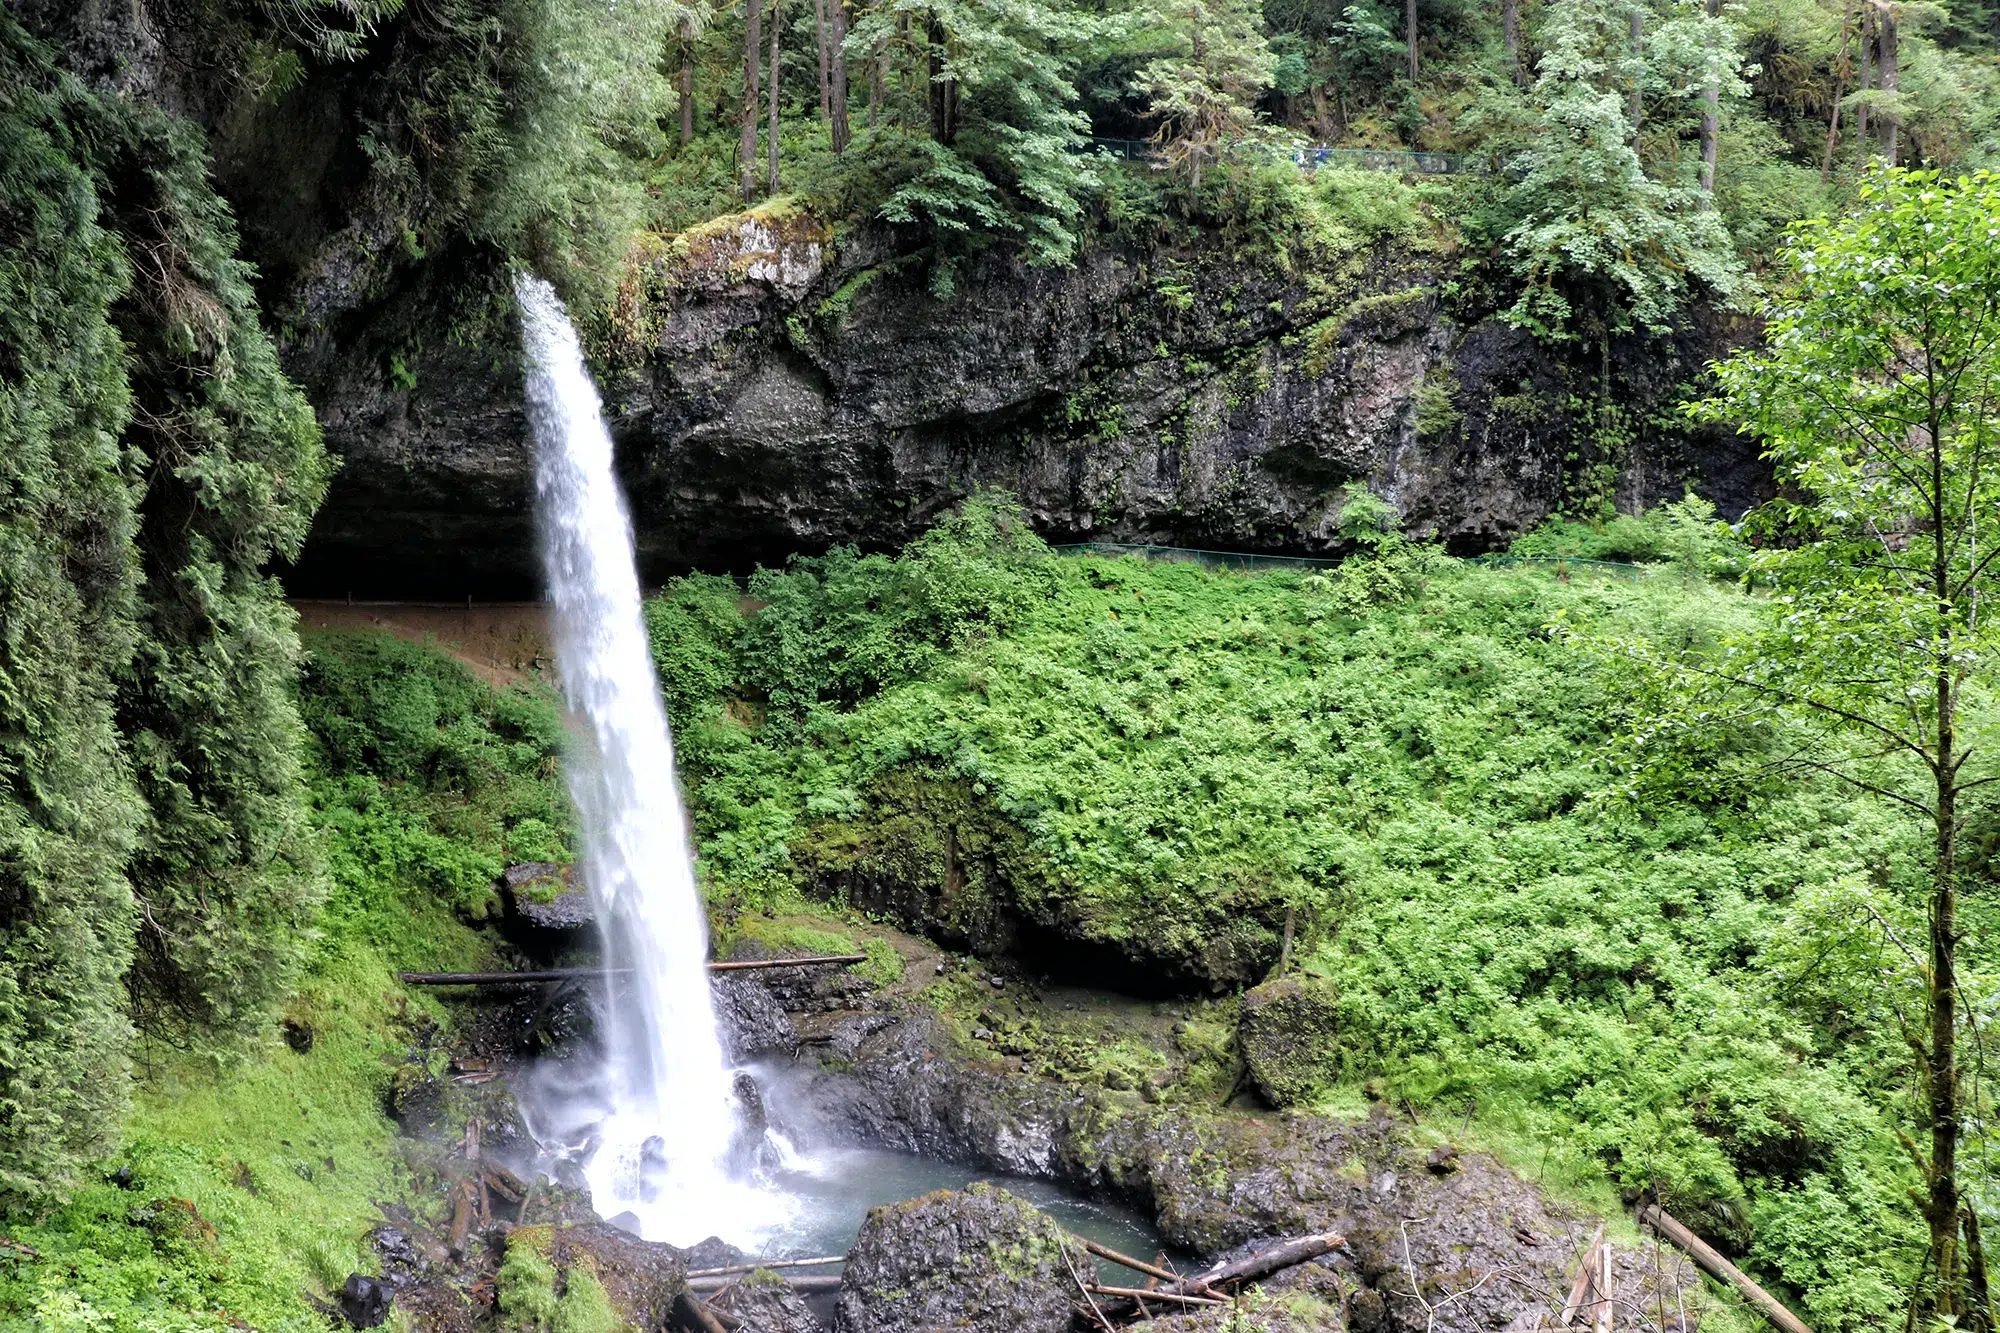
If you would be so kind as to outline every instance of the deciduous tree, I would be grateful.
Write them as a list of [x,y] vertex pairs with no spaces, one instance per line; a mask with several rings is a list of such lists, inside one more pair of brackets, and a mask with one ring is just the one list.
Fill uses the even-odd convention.
[[[1718,365],[1719,392],[1691,410],[1758,436],[1790,495],[1763,515],[1779,542],[1757,561],[1757,574],[1774,589],[1763,625],[1701,654],[1678,655],[1641,641],[1621,646],[1656,672],[1665,705],[1632,739],[1651,765],[1672,774],[1688,740],[1724,728],[1774,738],[1753,755],[1725,761],[1721,775],[1824,774],[1920,821],[1927,850],[1922,873],[1929,937],[1918,958],[1928,1013],[1906,1033],[1918,1094],[1913,1116],[1924,1142],[1904,1140],[1917,1169],[1930,1249],[1914,1314],[1991,1327],[1991,1315],[1973,1295],[1984,1266],[1961,1181],[1959,1145],[1971,1107],[1960,1041],[1961,835],[2000,769],[1969,729],[1969,719],[1990,703],[2000,642],[1980,608],[1994,584],[2000,530],[2000,176],[1953,179],[1888,169],[1867,181],[1854,217],[1802,227],[1784,257],[1789,279],[1769,309],[1765,346]],[[1706,748],[1703,780],[1714,783],[1714,748]]]

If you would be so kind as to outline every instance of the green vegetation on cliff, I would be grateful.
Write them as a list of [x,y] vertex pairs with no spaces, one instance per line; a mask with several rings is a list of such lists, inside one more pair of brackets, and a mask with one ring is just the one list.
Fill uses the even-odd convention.
[[[1796,1291],[1815,1327],[1847,1327],[1889,1315],[1921,1235],[1899,1197],[1910,1176],[1894,1134],[1906,1127],[1898,1033],[1887,1016],[1814,1003],[1816,921],[1909,850],[1902,823],[1830,784],[1774,784],[1750,794],[1686,788],[1630,803],[1600,757],[1636,696],[1619,674],[1571,651],[1547,626],[1574,617],[1695,648],[1748,623],[1755,600],[1668,565],[1637,581],[1463,564],[1378,534],[1375,553],[1328,572],[1225,573],[1187,564],[1046,553],[1004,505],[978,501],[899,557],[838,551],[756,575],[746,604],[726,580],[683,579],[653,607],[656,647],[673,695],[710,893],[754,903],[800,888],[887,912],[946,938],[992,944],[1026,921],[1051,968],[1206,990],[1250,986],[1276,965],[1288,913],[1294,921],[1293,963],[1330,988],[1338,1040],[1299,1075],[1480,1116],[1646,1188]],[[1357,501],[1347,521],[1365,536],[1380,511]],[[1674,523],[1658,519],[1651,540],[1672,546]],[[1778,745],[1732,732],[1729,745]]]
[[[492,878],[521,829],[549,820],[557,838],[568,822],[555,763],[561,728],[555,704],[544,693],[490,690],[441,653],[377,634],[314,636],[299,703],[311,735],[305,750],[309,816],[330,890],[283,1003],[284,1040],[275,1016],[250,1039],[225,1052],[149,1041],[140,1046],[130,1116],[119,1128],[118,1147],[90,1165],[62,1201],[0,1212],[12,1248],[0,1266],[0,1327],[152,1333],[217,1333],[247,1325],[271,1333],[320,1333],[328,1325],[312,1300],[328,1301],[352,1271],[373,1272],[378,1261],[367,1241],[382,1202],[404,1199],[431,1164],[423,1144],[399,1137],[386,1111],[399,1070],[421,1075],[438,1026],[452,1021],[435,996],[394,982],[395,968],[480,969],[501,963],[493,937],[469,926],[484,915]],[[436,1190],[409,1201],[420,1210],[443,1206]]]
[[227,211],[211,190],[199,137],[154,108],[93,97],[9,16],[0,17],[0,307],[0,684],[0,1194],[17,1195],[66,1180],[80,1160],[107,1146],[123,1108],[132,1019],[172,1037],[224,1043],[259,1026],[289,990],[324,888],[305,826],[299,727],[290,688],[298,654],[292,616],[264,565],[296,553],[329,469],[309,407],[280,374],[251,302]]

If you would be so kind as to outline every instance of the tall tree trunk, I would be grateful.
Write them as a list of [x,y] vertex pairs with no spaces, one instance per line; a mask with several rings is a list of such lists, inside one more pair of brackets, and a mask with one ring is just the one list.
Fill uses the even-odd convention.
[[1643,73],[1644,11],[1635,3],[1630,11],[1629,22],[1630,56],[1632,72],[1628,114],[1635,137],[1641,127],[1643,112]]
[[[1865,95],[1873,87],[1871,71],[1874,23],[1872,2],[1864,0],[1860,11],[1858,35],[1859,56],[1857,90]],[[1870,110],[1865,98],[1857,108],[1856,137],[1860,152],[1865,159],[1869,137]]]
[[847,32],[846,10],[847,0],[829,0],[831,7],[830,128],[833,151],[837,154],[846,152],[851,135],[848,107],[848,82],[845,43]]
[[757,149],[758,91],[761,55],[761,0],[746,0],[746,24],[743,107],[741,120],[740,165],[741,190],[744,203],[748,204],[754,196],[757,176]]
[[780,0],[771,0],[769,32],[768,129],[768,192],[775,196],[780,190],[779,178],[780,42],[781,33],[780,12]]
[[956,127],[957,93],[956,80],[946,74],[946,31],[933,13],[926,26],[926,42],[929,53],[929,103],[933,138],[939,143],[949,146],[955,138]]
[[677,80],[679,103],[679,143],[684,147],[691,143],[694,130],[694,100],[693,93],[694,37],[692,23],[684,20],[680,27],[681,63]]
[[1822,184],[1830,179],[1831,164],[1838,140],[1842,100],[1847,80],[1850,76],[1850,44],[1853,15],[1852,0],[1848,0],[1844,13],[1840,49],[1836,62],[1836,76],[1821,175]]
[[[1898,24],[1893,5],[1882,0],[1874,0],[1878,23],[1879,83],[1882,93],[1893,94],[1899,90],[1899,65]],[[1884,108],[1882,116],[1884,153],[1889,166],[1899,165],[1900,117],[1892,106]]]
[[1417,0],[1405,0],[1405,22],[1406,28],[1408,73],[1412,83],[1416,82],[1419,76],[1418,27],[1417,22]]
[[[1925,1313],[1953,1321],[1964,1311],[1958,1243],[1961,1201],[1955,1161],[1961,1124],[1956,1045],[1958,994],[1956,975],[1956,843],[1960,824],[1956,807],[1963,756],[1958,753],[1955,727],[1960,646],[1947,629],[1945,643],[1936,653],[1933,672],[1936,714],[1933,888],[1929,916],[1929,1023],[1925,1099],[1931,1139],[1925,1208],[1930,1234],[1930,1262],[1937,1285],[1936,1298]],[[1932,570],[1930,574],[1935,607],[1943,626],[1954,623],[1953,566],[1943,441],[1945,422],[1934,401],[1927,422]]]
[[1518,86],[1526,82],[1525,71],[1521,56],[1520,41],[1520,13],[1519,0],[1502,0],[1503,37],[1512,79]]
[[[1700,177],[1700,189],[1706,195],[1712,196],[1714,192],[1719,154],[1719,90],[1720,75],[1718,70],[1709,80],[1703,92],[1703,110],[1700,128],[1700,142],[1702,162]],[[1712,22],[1719,16],[1722,0],[1706,0],[1706,12]],[[1708,39],[1711,49],[1714,44],[1712,31]]]
[[826,6],[827,0],[815,0],[815,30],[817,42],[819,86],[819,110],[822,121],[831,121],[831,81]]
[[[1930,1229],[1931,1263],[1938,1285],[1933,1313],[1946,1319],[1961,1313],[1958,1243],[1960,1198],[1956,1169],[1960,1109],[1956,1052],[1957,985],[1955,972],[1956,918],[1957,758],[1952,714],[1954,689],[1952,665],[1945,661],[1937,669],[1938,757],[1933,889],[1930,914],[1930,1023],[1926,1099],[1932,1139],[1925,1215]],[[1948,596],[1949,567],[1939,572],[1937,594],[1942,604]]]

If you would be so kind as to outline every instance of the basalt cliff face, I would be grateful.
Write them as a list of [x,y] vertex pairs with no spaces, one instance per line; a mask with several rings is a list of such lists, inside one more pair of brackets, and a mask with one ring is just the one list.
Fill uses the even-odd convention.
[[[1461,322],[1440,293],[1455,259],[1380,244],[1314,270],[1233,259],[1222,237],[1175,249],[1098,245],[1068,269],[1035,269],[998,250],[971,264],[948,299],[931,295],[916,239],[880,225],[840,232],[780,206],[720,220],[650,247],[599,342],[600,373],[649,578],[691,568],[737,569],[841,542],[891,546],[919,532],[942,509],[981,485],[1015,491],[1045,536],[1310,555],[1338,555],[1341,488],[1359,479],[1395,504],[1408,528],[1466,554],[1500,546],[1560,506],[1597,494],[1628,508],[1697,489],[1731,516],[1768,495],[1769,479],[1744,441],[1674,425],[1669,411],[1702,365],[1743,331],[1704,313],[1669,337],[1624,339],[1564,354],[1493,318]],[[330,443],[346,460],[294,579],[303,590],[498,594],[531,589],[530,464],[513,352],[411,337],[408,362],[343,354],[335,341],[312,335],[296,343],[295,368],[320,406]]]
[[[1098,240],[1070,268],[1036,269],[1002,245],[961,267],[950,298],[931,295],[925,236],[881,223],[836,229],[778,203],[648,243],[626,277],[621,307],[594,339],[648,579],[691,568],[738,569],[841,542],[894,546],[977,486],[1012,489],[1051,540],[1100,539],[1305,555],[1340,554],[1337,512],[1343,486],[1361,479],[1396,506],[1408,528],[1464,553],[1496,548],[1555,509],[1613,501],[1626,509],[1697,488],[1730,517],[1769,494],[1770,478],[1745,440],[1686,427],[1672,411],[1705,362],[1747,335],[1742,323],[1699,309],[1671,334],[1556,347],[1536,341],[1456,294],[1461,255],[1397,240],[1290,256],[1214,232]],[[287,372],[305,389],[342,464],[290,584],[300,594],[522,596],[535,592],[530,454],[504,256],[433,219],[434,207],[371,170],[362,128],[393,117],[383,91],[432,56],[420,25],[391,24],[365,62],[323,69],[294,89],[275,93],[217,73],[200,26],[166,6],[24,2],[23,12],[93,86],[156,102],[202,127]]]

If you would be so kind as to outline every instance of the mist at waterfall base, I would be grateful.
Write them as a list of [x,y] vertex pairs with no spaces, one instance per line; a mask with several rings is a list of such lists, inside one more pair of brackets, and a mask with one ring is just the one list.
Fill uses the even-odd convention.
[[[844,1252],[871,1206],[990,1178],[1044,1207],[1068,1227],[1112,1245],[1148,1250],[1157,1238],[1130,1210],[1081,1200],[1043,1182],[993,1176],[904,1154],[836,1145],[817,1131],[810,1099],[782,1069],[730,1070],[719,1038],[706,969],[707,921],[693,875],[668,723],[644,629],[630,518],[615,476],[612,445],[574,328],[549,285],[524,273],[515,279],[527,362],[527,407],[536,447],[536,498],[557,665],[576,738],[566,768],[582,840],[580,870],[594,898],[608,976],[596,1056],[548,1062],[523,1087],[523,1108],[550,1167],[565,1177],[580,1174],[596,1213],[650,1239],[687,1246],[713,1235],[764,1258]],[[764,1116],[743,1117],[737,1079],[761,1086]]]
[[645,1238],[688,1244],[709,1235],[754,1236],[782,1224],[792,1211],[789,1199],[762,1180],[755,1161],[763,1145],[738,1143],[741,1118],[716,1028],[706,971],[707,923],[692,871],[670,733],[644,629],[630,518],[613,469],[613,448],[574,328],[552,288],[522,273],[515,282],[527,363],[526,399],[536,450],[536,501],[557,668],[578,738],[566,768],[582,843],[579,869],[595,900],[607,970],[621,974],[617,995],[604,1006],[601,1066],[551,1113],[549,1131],[577,1145],[594,1208],[602,1217],[628,1216]]

